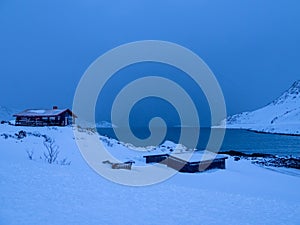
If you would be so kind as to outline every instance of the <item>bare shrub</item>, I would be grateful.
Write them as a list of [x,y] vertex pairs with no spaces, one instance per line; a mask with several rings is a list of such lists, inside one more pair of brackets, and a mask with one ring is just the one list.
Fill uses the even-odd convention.
[[68,165],[72,164],[71,163],[71,161],[68,161],[67,158],[62,159],[64,160],[60,160],[59,164],[63,166]]
[[50,139],[52,140],[46,141],[44,141],[44,145],[47,151],[45,152],[44,153],[44,157],[47,163],[52,164],[56,162],[59,152],[59,146],[56,145],[54,140]]
[[30,160],[33,160],[33,153],[35,152],[27,150],[26,153],[27,151],[27,155]]

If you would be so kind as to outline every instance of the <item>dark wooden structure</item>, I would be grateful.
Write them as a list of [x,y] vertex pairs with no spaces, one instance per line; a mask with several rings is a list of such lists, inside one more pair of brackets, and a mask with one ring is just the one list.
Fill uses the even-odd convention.
[[205,160],[200,160],[198,156],[198,159],[192,156],[189,160],[184,159],[187,157],[181,157],[181,154],[172,154],[174,155],[166,154],[159,154],[157,155],[148,155],[143,157],[146,159],[146,163],[160,163],[172,168],[180,172],[192,173],[206,171],[206,170],[215,169],[225,169],[225,161],[228,157],[220,155],[218,155],[214,158]]
[[146,163],[163,163],[163,161],[167,159],[170,155],[168,154],[161,154],[157,155],[148,155],[143,157],[146,159]]
[[65,126],[70,125],[75,123],[75,118],[77,118],[77,116],[69,109],[58,109],[58,108],[54,106],[53,109],[28,109],[21,112],[13,115],[15,118],[16,116],[15,125],[18,126]]

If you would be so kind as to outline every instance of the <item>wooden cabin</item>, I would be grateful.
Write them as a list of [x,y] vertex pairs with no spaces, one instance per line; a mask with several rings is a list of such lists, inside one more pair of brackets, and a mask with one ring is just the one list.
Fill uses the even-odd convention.
[[77,117],[70,109],[57,109],[59,108],[55,106],[51,109],[28,109],[21,112],[13,115],[15,117],[16,117],[15,121],[15,125],[18,126],[65,126],[69,125],[74,124]]
[[201,172],[212,169],[225,169],[225,161],[228,157],[222,155],[218,155],[210,159],[209,158],[203,159],[202,160],[203,155],[198,153],[194,153],[191,157],[191,155],[186,153],[181,153],[183,154],[171,154],[173,155],[168,154],[150,155],[144,156],[145,159],[146,157],[146,163],[159,163],[163,164],[180,172],[190,173]]

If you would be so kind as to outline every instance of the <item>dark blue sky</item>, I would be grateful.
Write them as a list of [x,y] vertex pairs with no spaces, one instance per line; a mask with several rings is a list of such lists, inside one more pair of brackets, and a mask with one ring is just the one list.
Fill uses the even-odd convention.
[[113,1],[87,0],[53,0],[49,1],[33,0],[0,0],[0,72],[1,76],[0,105],[17,108],[26,108],[49,107],[56,105],[63,107],[71,107],[74,92],[79,80],[89,65],[99,56],[112,48],[125,43],[139,40],[154,39],[169,41],[177,43],[190,49],[196,53],[205,61],[215,74],[223,90],[226,100],[228,113],[232,114],[261,107],[271,101],[287,88],[300,77],[299,67],[300,51],[300,0],[246,0],[242,1],[238,0],[198,0],[182,1],[170,0],[166,1],[158,0],[145,1],[141,0]]

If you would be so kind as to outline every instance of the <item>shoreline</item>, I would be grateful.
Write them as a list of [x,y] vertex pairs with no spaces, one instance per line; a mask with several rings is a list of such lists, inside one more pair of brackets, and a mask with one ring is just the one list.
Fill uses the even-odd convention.
[[231,151],[221,151],[217,153],[219,154],[223,154],[228,155],[234,157],[234,160],[237,161],[244,159],[249,160],[254,164],[262,166],[266,168],[271,168],[269,167],[276,168],[290,168],[300,170],[300,157],[290,156],[284,156],[286,157],[278,156],[273,154],[257,153],[251,153],[251,154],[233,150],[229,150]]
[[288,133],[277,132],[265,131],[257,130],[250,128],[233,127],[220,127],[216,126],[214,127],[214,126],[210,128],[212,129],[217,129],[234,130],[244,130],[260,134],[270,134],[286,136],[300,137],[300,134]]
[[300,137],[300,134],[289,133],[275,132],[262,131],[249,128],[232,127],[227,127],[223,128],[225,127],[212,126],[211,129],[217,129],[234,130],[243,130],[256,133],[263,134],[281,135],[284,136],[293,136]]
[[243,129],[245,130],[256,133],[265,134],[281,135],[284,136],[295,136],[300,137],[300,134],[291,134],[285,133],[275,132],[271,132],[261,131],[249,129]]

